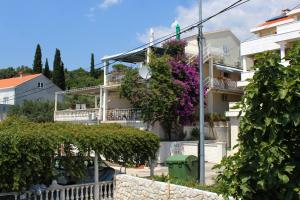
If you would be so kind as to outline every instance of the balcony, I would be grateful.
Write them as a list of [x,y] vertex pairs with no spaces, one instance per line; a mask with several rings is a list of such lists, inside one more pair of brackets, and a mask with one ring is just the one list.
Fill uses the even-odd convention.
[[287,42],[292,41],[299,40],[300,36],[299,32],[300,30],[300,22],[296,21],[298,22],[294,22],[282,25],[277,27],[277,34],[270,35],[258,38],[244,42],[241,45],[241,55],[243,56],[248,55],[252,55],[258,53],[267,51],[280,49],[280,47],[279,43],[282,42]]
[[93,108],[89,109],[73,110],[67,110],[55,111],[54,116],[54,121],[69,122],[95,122],[99,119],[101,119],[100,111],[99,108]]
[[[66,110],[56,111],[54,117],[54,121],[67,122],[79,122],[91,123],[99,121],[103,121],[102,118],[102,113],[100,109],[98,108],[90,108],[92,109],[71,110]],[[141,119],[141,111],[138,109],[131,108],[129,109],[110,109],[106,111],[106,121],[125,121],[123,122],[132,121],[140,121]]]
[[140,121],[141,119],[141,111],[138,109],[131,108],[129,109],[110,109],[106,111],[107,113],[107,121]]
[[208,89],[212,89],[221,91],[225,93],[229,92],[230,93],[242,93],[243,91],[242,89],[237,86],[237,81],[235,81],[228,79],[222,79],[207,77],[205,80],[205,85],[206,85]]

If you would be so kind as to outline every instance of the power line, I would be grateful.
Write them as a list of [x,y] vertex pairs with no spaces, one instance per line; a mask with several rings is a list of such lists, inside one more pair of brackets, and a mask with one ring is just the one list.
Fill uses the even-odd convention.
[[[237,1],[229,6],[228,6],[220,11],[208,17],[201,21],[197,21],[197,22],[190,25],[184,28],[178,33],[180,34],[193,30],[193,29],[198,27],[199,25],[204,23],[217,16],[225,12],[237,7],[250,1],[251,0],[239,0]],[[176,36],[177,32],[173,32],[155,40],[153,42],[149,42],[147,43],[120,54],[118,55],[120,56],[124,55],[135,50],[137,50],[144,47],[153,46],[157,45],[166,41]],[[111,65],[119,61],[115,61],[111,63],[108,63]],[[102,66],[97,69],[101,69],[105,67],[106,66]],[[102,63],[103,62],[99,63],[96,65],[102,64]]]

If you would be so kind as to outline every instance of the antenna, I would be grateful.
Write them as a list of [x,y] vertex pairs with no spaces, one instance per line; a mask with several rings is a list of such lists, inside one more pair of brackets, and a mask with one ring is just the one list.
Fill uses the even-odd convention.
[[151,72],[149,66],[145,65],[142,64],[139,70],[139,76],[144,79],[147,80],[151,78]]

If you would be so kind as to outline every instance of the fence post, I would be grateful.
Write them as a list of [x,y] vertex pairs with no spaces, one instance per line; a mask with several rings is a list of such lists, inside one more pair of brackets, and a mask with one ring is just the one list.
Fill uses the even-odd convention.
[[95,150],[94,165],[94,171],[95,169],[94,173],[95,177],[94,178],[95,182],[94,193],[94,198],[95,200],[99,200],[99,182],[98,167],[98,154]]

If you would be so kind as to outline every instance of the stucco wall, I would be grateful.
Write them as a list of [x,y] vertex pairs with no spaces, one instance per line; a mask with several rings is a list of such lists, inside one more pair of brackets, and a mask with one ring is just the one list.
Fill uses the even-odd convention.
[[[47,78],[45,76],[41,75],[20,85],[15,88],[16,94],[16,99],[15,104],[19,104],[23,102],[25,100],[30,100],[49,101],[54,101],[55,99],[55,92],[60,91],[61,91],[54,83]],[[42,88],[38,88],[38,82],[42,82],[45,86]]]
[[183,199],[190,200],[223,200],[223,198],[215,193],[195,189],[177,185],[154,181],[146,179],[125,175],[116,175],[116,187],[114,193],[115,200],[144,200],[148,199],[159,200],[185,200]]
[[0,104],[0,121],[4,120],[6,118],[8,110],[10,106],[11,105],[5,105],[7,104],[3,105],[5,104]]
[[[196,141],[180,141],[176,142],[162,142],[160,143],[160,147],[157,156],[157,163],[160,164],[165,164],[167,157],[177,154],[188,155],[193,155],[197,156],[198,154],[198,142]],[[220,163],[220,162],[225,155],[226,157],[226,144],[222,142],[213,143],[209,142],[208,141],[205,145],[205,161],[212,163]]]

